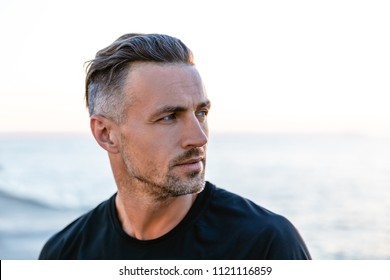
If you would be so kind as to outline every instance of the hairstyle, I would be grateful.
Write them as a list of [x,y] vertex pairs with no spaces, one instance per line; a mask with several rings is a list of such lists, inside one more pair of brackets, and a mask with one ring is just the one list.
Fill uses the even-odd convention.
[[130,33],[120,37],[107,47],[97,52],[95,59],[87,62],[87,69],[85,89],[85,97],[90,116],[97,114],[107,117],[119,124],[125,119],[123,106],[126,102],[123,87],[125,81],[132,64],[136,62],[173,63],[182,63],[194,65],[192,52],[187,46],[178,39],[167,35],[157,34],[142,34]]

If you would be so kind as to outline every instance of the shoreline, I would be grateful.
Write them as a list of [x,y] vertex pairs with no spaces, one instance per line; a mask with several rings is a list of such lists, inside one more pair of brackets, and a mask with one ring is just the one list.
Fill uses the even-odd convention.
[[0,259],[5,260],[32,260],[37,259],[44,244],[54,233],[60,230],[80,215],[86,210],[54,210],[32,202],[20,200],[0,193]]

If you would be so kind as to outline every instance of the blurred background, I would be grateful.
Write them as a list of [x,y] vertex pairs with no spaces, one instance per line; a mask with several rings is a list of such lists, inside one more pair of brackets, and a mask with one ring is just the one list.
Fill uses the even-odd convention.
[[219,186],[240,194],[271,210],[288,217],[299,230],[315,259],[390,259],[390,112],[389,108],[390,94],[390,4],[386,1],[253,1],[247,0],[181,1],[177,0],[153,1],[98,1],[0,0],[0,217],[0,259],[36,259],[45,241],[56,231],[115,192],[115,187],[106,155],[90,136],[88,115],[84,105],[84,63],[122,34],[131,32],[165,33],[179,38],[191,48],[213,105],[209,120],[211,130],[206,178]]

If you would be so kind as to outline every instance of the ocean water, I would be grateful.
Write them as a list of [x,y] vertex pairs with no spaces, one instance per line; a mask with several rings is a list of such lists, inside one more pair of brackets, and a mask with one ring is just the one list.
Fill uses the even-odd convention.
[[[304,239],[314,259],[390,259],[390,138],[374,136],[352,135],[266,134],[212,134],[209,142],[206,178],[216,185],[244,196],[274,212],[284,215],[297,227]],[[115,186],[106,154],[89,135],[0,135],[0,259],[36,259],[43,244],[51,235],[62,228],[79,215],[115,193]]]

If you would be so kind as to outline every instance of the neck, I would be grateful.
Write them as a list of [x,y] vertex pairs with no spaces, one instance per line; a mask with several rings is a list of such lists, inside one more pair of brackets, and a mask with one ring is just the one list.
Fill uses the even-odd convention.
[[196,199],[197,194],[190,194],[174,197],[170,196],[164,197],[158,195],[152,190],[155,186],[150,186],[145,182],[140,181],[129,174],[122,159],[117,157],[121,156],[109,154],[110,162],[112,167],[113,173],[118,190],[115,202],[119,220],[124,231],[130,236],[140,240],[149,240],[159,238],[170,231],[179,224],[188,212]]
[[191,194],[167,198],[163,200],[158,200],[143,193],[142,194],[129,191],[138,189],[128,186],[125,188],[118,188],[118,192],[116,198],[116,207],[121,225],[124,231],[129,235],[140,240],[149,240],[159,238],[170,231],[179,224],[188,212],[196,199],[197,194]]

